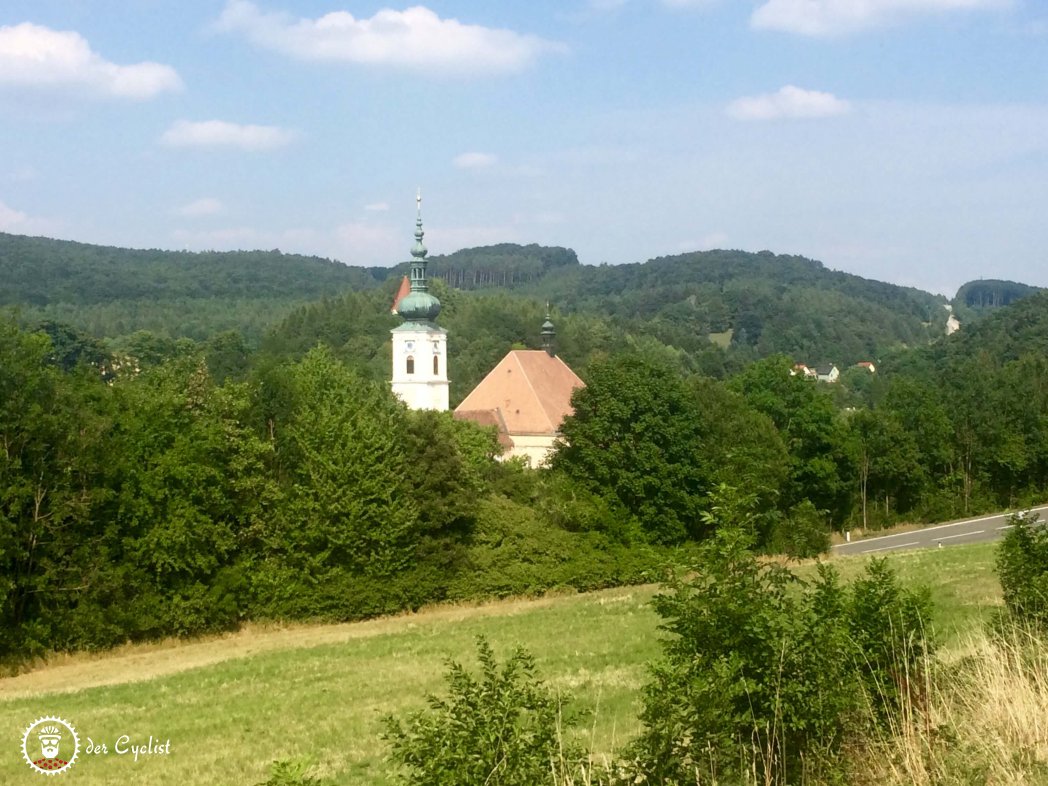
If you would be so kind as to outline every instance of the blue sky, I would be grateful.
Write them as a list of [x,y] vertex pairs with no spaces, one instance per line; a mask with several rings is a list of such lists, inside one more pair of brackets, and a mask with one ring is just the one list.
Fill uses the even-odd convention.
[[1048,285],[1048,7],[1042,0],[581,0],[514,2],[432,0],[424,5],[315,0],[3,0],[0,17],[0,230],[130,247],[193,249],[274,248],[335,258],[351,264],[392,264],[408,257],[418,185],[423,191],[427,246],[436,253],[501,241],[569,245],[588,264],[632,262],[688,250],[734,248],[802,254],[848,272],[949,294],[971,278],[996,277]]

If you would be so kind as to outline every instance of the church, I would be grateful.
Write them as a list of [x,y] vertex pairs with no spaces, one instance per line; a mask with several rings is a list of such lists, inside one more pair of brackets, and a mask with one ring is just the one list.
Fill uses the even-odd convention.
[[[564,418],[573,412],[570,400],[574,390],[584,386],[583,382],[555,352],[555,330],[548,314],[542,328],[542,350],[511,350],[455,409],[454,418],[497,428],[504,459],[522,457],[534,467],[544,464],[552,452]],[[440,301],[427,291],[426,264],[420,193],[417,197],[416,231],[409,276],[401,285],[391,310],[404,321],[392,331],[392,390],[410,409],[449,410],[449,382],[447,374],[447,331],[436,325],[435,320],[440,311]]]

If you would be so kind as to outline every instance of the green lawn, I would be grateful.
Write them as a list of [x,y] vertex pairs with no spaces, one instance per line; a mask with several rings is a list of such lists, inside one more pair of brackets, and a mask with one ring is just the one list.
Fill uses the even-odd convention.
[[[351,625],[248,631],[218,640],[124,649],[101,658],[75,656],[21,677],[0,680],[0,784],[41,783],[19,756],[21,731],[39,715],[59,715],[76,725],[83,742],[107,743],[109,755],[84,756],[64,777],[77,784],[254,784],[264,780],[270,761],[310,752],[320,772],[340,784],[384,784],[384,745],[378,737],[381,716],[423,706],[424,693],[441,691],[445,658],[473,663],[475,637],[485,635],[501,657],[520,644],[535,654],[540,672],[552,685],[578,696],[577,706],[593,710],[594,719],[583,732],[588,749],[607,752],[626,741],[635,730],[646,661],[658,655],[656,618],[646,604],[655,589],[646,587],[469,608],[439,609],[419,614]],[[993,546],[981,544],[890,556],[905,582],[930,584],[938,607],[933,625],[951,641],[958,631],[979,622],[1000,599],[992,572]],[[150,736],[171,742],[171,755],[138,759],[113,754],[114,743],[123,733],[144,744]],[[866,561],[861,556],[834,560],[846,576],[854,575]]]

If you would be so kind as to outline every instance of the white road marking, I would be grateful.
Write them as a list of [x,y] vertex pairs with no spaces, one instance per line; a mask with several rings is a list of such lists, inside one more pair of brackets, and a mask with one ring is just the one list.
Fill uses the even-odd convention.
[[1004,525],[1006,526],[997,527],[996,530],[999,531],[1009,529],[1014,527],[1014,525]]
[[986,530],[977,530],[979,531],[974,531],[963,533],[956,535],[946,536],[934,539],[933,538],[933,542],[937,542],[950,539],[957,538],[965,537],[978,534],[983,534]]
[[920,545],[920,542],[916,541],[914,542],[900,544],[872,549],[866,549],[857,553],[870,553],[887,550],[902,548],[915,545]]

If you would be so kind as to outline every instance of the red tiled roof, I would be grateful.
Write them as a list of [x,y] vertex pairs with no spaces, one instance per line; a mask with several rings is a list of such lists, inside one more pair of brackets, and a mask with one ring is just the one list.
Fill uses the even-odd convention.
[[486,427],[494,426],[497,430],[499,444],[504,450],[512,447],[512,442],[507,432],[506,425],[498,410],[482,410],[464,411],[460,409],[456,409],[453,414],[455,420],[468,420]]
[[398,307],[400,302],[410,291],[410,284],[408,276],[405,275],[402,280],[398,290],[394,298],[391,308],[391,314],[396,315],[398,312]]
[[572,392],[585,384],[559,357],[551,356],[543,350],[515,350],[508,353],[456,409],[456,413],[479,412],[498,412],[509,435],[535,434],[557,434],[564,418],[573,412],[570,401]]

